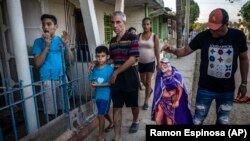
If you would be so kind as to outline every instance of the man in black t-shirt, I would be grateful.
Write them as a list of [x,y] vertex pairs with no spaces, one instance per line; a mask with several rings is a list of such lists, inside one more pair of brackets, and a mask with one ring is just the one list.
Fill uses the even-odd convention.
[[200,75],[196,100],[195,113],[193,119],[194,124],[198,125],[203,123],[207,115],[212,102],[215,98],[216,102],[216,106],[217,118],[216,124],[229,124],[229,114],[232,109],[234,96],[235,86],[235,81],[234,76],[238,66],[237,61],[239,57],[240,70],[241,74],[241,84],[238,89],[238,96],[241,97],[246,95],[247,90],[246,85],[247,85],[247,81],[249,62],[247,52],[248,48],[247,47],[246,38],[243,32],[239,30],[235,29],[228,28],[228,13],[224,9],[218,8],[211,12],[209,16],[208,25],[209,29],[198,34],[189,44],[190,45],[180,48],[174,48],[166,45],[162,48],[166,51],[174,54],[179,57],[186,56],[198,49],[201,49]]

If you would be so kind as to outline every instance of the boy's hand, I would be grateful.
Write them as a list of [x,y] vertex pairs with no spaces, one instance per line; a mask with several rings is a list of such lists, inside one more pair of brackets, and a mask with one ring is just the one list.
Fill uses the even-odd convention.
[[93,87],[94,86],[98,83],[94,81],[92,83]]
[[51,40],[51,36],[49,32],[46,32],[42,34],[42,38],[43,37],[45,41],[46,47],[50,47]]
[[91,86],[95,88],[96,87],[101,85],[96,82],[94,80],[91,84]]
[[96,85],[95,87],[96,82],[91,82],[92,89],[95,89]]
[[88,65],[88,72],[91,72],[93,69],[95,65],[95,61],[91,62],[89,62]]
[[68,43],[68,33],[65,31],[64,30],[61,38],[62,38],[62,41],[64,45]]

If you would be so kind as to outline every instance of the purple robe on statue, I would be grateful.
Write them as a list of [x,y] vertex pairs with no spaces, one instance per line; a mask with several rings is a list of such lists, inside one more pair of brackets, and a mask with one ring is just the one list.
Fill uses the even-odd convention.
[[151,118],[154,122],[155,120],[155,114],[157,107],[157,106],[159,103],[163,94],[163,90],[165,89],[170,90],[176,89],[177,87],[177,83],[182,87],[183,91],[181,97],[179,101],[179,106],[175,109],[174,116],[174,122],[176,125],[185,124],[193,124],[193,121],[191,112],[190,107],[188,101],[188,97],[186,88],[183,82],[182,77],[180,73],[176,68],[172,66],[172,68],[173,74],[170,76],[166,76],[161,70],[157,70],[157,73],[155,82],[154,95],[152,109]]

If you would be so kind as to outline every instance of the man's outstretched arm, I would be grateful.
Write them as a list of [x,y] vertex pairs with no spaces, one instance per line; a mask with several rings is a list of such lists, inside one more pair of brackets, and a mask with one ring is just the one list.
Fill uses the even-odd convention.
[[188,55],[192,53],[194,51],[188,46],[187,46],[179,48],[175,48],[172,46],[168,45],[164,45],[162,49],[162,50],[167,52],[170,53],[171,53],[177,56],[178,57],[183,57]]
[[241,77],[241,85],[239,87],[238,92],[238,96],[245,96],[247,91],[247,80],[248,76],[249,64],[248,52],[249,51],[246,51],[242,53],[239,56],[240,69]]

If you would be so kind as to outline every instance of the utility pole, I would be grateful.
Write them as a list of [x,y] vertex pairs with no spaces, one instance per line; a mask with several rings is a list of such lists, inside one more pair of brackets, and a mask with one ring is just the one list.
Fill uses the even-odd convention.
[[186,0],[185,16],[185,26],[184,30],[185,28],[184,40],[184,44],[185,46],[188,45],[189,33],[189,29],[190,23],[189,25],[190,21],[190,0]]
[[182,22],[181,13],[181,9],[182,5],[181,7],[182,0],[176,0],[176,23],[177,37],[177,41],[176,46],[177,48],[181,47],[182,43]]

